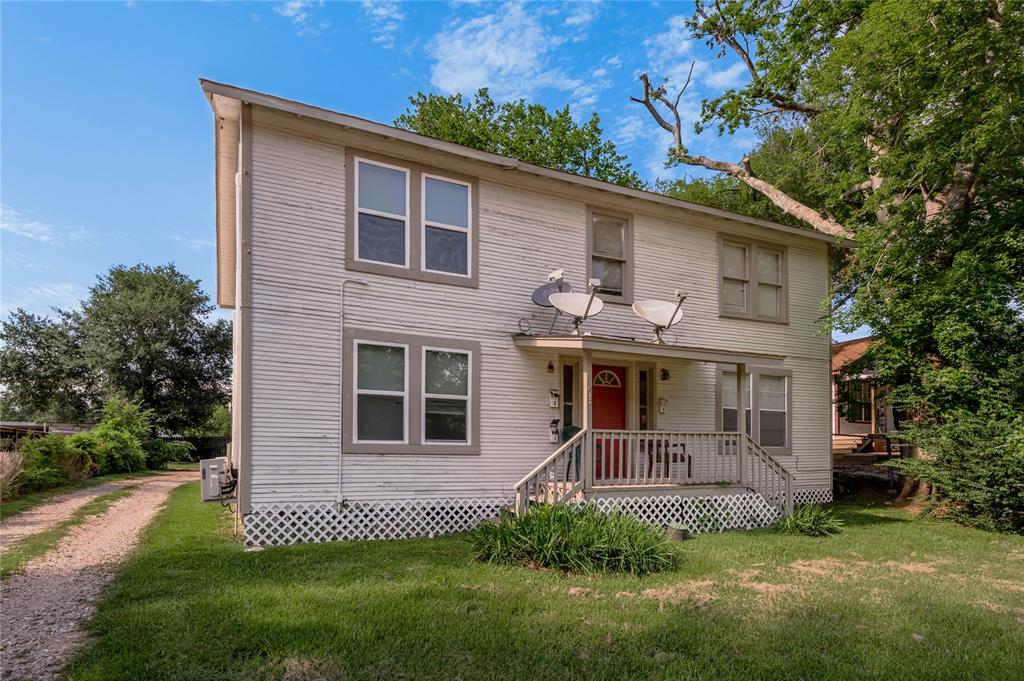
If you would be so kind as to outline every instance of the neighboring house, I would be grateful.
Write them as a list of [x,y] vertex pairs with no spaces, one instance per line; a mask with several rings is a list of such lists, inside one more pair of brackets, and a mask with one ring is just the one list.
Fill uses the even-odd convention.
[[885,400],[890,386],[878,383],[875,371],[868,367],[863,367],[858,364],[871,344],[873,337],[832,343],[832,417],[833,453],[837,458],[859,453],[887,452],[894,447],[898,450],[899,442],[887,436],[898,430],[900,414]]
[[[831,500],[829,338],[820,333],[820,302],[828,296],[831,240],[823,235],[536,166],[342,114],[222,84],[201,81],[215,114],[216,152],[218,304],[234,310],[233,463],[239,469],[238,506],[250,544],[430,535],[466,529],[517,502],[586,500],[632,512],[648,520],[685,522],[698,529],[753,526],[769,522],[797,502]],[[568,318],[532,302],[532,293],[560,268],[577,292],[598,277],[604,309],[572,335]],[[666,344],[653,343],[652,326],[635,315],[629,303],[649,299],[673,301],[676,288],[686,290],[683,322],[666,332]]]

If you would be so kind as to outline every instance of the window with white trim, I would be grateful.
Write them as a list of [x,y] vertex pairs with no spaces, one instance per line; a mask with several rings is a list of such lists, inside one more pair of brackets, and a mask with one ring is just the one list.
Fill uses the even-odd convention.
[[753,242],[746,242],[728,238],[720,242],[720,313],[724,315],[776,321],[784,321],[788,318],[785,285],[785,253],[783,249]]
[[468,443],[470,426],[471,353],[467,351],[424,347],[423,414],[423,438],[425,443]]
[[[791,447],[791,375],[789,370],[757,367],[749,367],[745,389],[745,414],[746,430],[761,446],[780,453],[787,453]],[[719,374],[720,422],[722,431],[737,431],[736,378],[735,371],[720,370]]]
[[356,341],[355,346],[355,409],[356,441],[361,442],[406,442],[406,436],[408,379],[406,355],[408,347],[404,345]]
[[631,273],[630,268],[630,220],[596,213],[591,213],[590,218],[590,277],[602,281],[597,292],[615,298],[628,298]]
[[[721,400],[722,412],[721,419],[723,431],[736,432],[738,423],[737,410],[736,372],[721,371]],[[752,422],[751,413],[751,388],[753,376],[748,372],[744,395],[746,433],[750,435]]]
[[764,447],[786,447],[788,443],[788,377],[772,375],[762,373],[758,377],[758,401],[759,442]]
[[471,184],[423,173],[422,178],[423,212],[424,222],[422,268],[427,271],[466,276],[470,274],[471,226]]
[[363,159],[356,159],[356,259],[408,268],[409,205],[409,170]]

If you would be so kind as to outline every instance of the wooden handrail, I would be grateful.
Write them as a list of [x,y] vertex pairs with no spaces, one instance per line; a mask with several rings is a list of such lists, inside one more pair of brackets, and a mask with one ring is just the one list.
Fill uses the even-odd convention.
[[729,431],[689,432],[654,430],[649,431],[584,429],[578,432],[515,484],[517,513],[526,513],[531,503],[557,504],[589,492],[592,487],[640,487],[654,485],[738,485],[757,493],[781,513],[789,515],[793,508],[793,482],[791,473],[748,435]]
[[516,501],[516,513],[523,514],[528,510],[530,502],[556,504],[573,497],[581,491],[584,485],[582,470],[583,460],[586,454],[584,445],[588,432],[585,428],[575,434],[532,470],[515,485]]

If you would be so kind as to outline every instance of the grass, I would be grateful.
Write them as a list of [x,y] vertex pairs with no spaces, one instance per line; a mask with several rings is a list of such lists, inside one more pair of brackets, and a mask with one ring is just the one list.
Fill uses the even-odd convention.
[[[147,470],[113,474],[95,477],[76,483],[72,483],[37,492],[28,493],[0,503],[0,519],[6,519],[25,511],[51,499],[52,497],[88,488],[100,484],[156,475],[165,471],[157,471]],[[176,471],[199,470],[199,464],[195,462],[171,462],[167,467],[166,471]]]
[[21,570],[27,562],[52,550],[76,526],[81,524],[90,517],[104,514],[112,503],[120,499],[130,495],[137,486],[128,486],[123,489],[96,497],[79,508],[67,519],[47,529],[25,537],[12,545],[4,552],[0,570],[0,579],[5,579]]
[[189,462],[168,462],[166,471],[200,471],[200,466],[199,462]]
[[525,515],[504,514],[497,522],[484,524],[471,534],[470,540],[474,554],[480,559],[493,564],[514,565],[534,565],[579,573],[618,572],[642,575],[670,568],[677,560],[675,548],[660,529],[644,524],[629,516],[604,513],[591,506],[576,509],[565,505],[544,505]]
[[217,505],[199,505],[194,483],[177,488],[108,593],[93,622],[91,642],[69,668],[70,679],[381,679],[690,679],[1004,679],[1018,677],[1024,661],[1024,537],[1002,536],[912,516],[895,508],[839,506],[845,531],[828,539],[778,534],[773,530],[703,535],[681,544],[682,562],[671,571],[640,578],[622,575],[573,576],[557,571],[498,566],[476,562],[465,536],[407,541],[309,545],[244,552],[231,534],[231,518]]
[[814,537],[826,537],[842,532],[843,522],[832,509],[815,504],[809,504],[796,508],[792,514],[779,520],[775,526],[778,531],[785,534],[797,534]]

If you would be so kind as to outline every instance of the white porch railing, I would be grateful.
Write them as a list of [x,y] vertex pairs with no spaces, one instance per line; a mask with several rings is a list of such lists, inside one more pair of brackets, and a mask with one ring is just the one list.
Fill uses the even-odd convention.
[[587,440],[587,430],[581,430],[559,447],[552,454],[517,483],[515,487],[516,497],[516,511],[521,514],[526,512],[531,502],[538,503],[556,504],[574,497],[582,492],[586,475],[583,470],[585,462],[585,444]]
[[791,513],[793,504],[792,475],[748,435],[732,432],[689,432],[663,431],[583,430],[561,446],[516,485],[517,512],[524,513],[531,502],[555,504],[574,498],[594,488],[637,487],[660,485],[740,485],[755,491],[783,514]]

